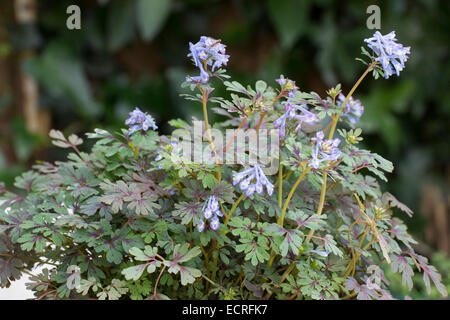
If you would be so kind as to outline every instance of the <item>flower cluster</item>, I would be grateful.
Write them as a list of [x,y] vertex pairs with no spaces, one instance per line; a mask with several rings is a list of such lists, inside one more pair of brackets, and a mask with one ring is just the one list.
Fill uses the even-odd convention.
[[275,80],[282,88],[282,90],[286,90],[288,91],[288,95],[291,96],[295,95],[295,91],[299,89],[298,88],[295,84],[295,82],[287,78],[284,78],[282,74],[280,77],[280,78]]
[[[288,98],[286,103],[284,106],[286,112],[273,123],[274,127],[280,129],[280,138],[284,137],[286,133],[286,122],[288,119],[292,120],[294,119],[298,121],[298,125],[295,129],[296,131],[300,129],[303,122],[306,122],[312,124],[317,121],[317,115],[309,111],[306,104],[300,106],[293,103],[291,99],[294,97],[296,92],[297,92],[298,88],[295,84],[295,82],[287,78],[285,78],[281,74],[280,78],[275,80],[281,87],[282,91],[288,91]],[[299,114],[295,111],[299,111],[302,113]]]
[[238,173],[234,174],[233,179],[233,185],[239,184],[240,189],[245,192],[246,196],[252,195],[255,191],[260,195],[263,191],[265,185],[268,195],[272,195],[274,188],[273,184],[269,181],[262,170],[259,165],[254,165],[254,166],[243,171]]
[[[274,127],[280,129],[279,135],[281,139],[285,136],[286,126],[286,122],[288,119],[293,120],[293,119],[297,120],[299,124],[297,126],[295,130],[301,129],[301,123],[306,122],[312,124],[318,120],[316,115],[308,110],[306,104],[301,105],[297,105],[291,101],[295,95],[298,89],[298,88],[295,84],[295,82],[287,78],[285,78],[281,75],[279,79],[276,79],[276,82],[280,84],[282,88],[282,91],[288,91],[288,97],[287,101],[285,105],[285,113],[280,117],[274,121]],[[299,114],[295,111],[300,111],[300,114]]]
[[[212,76],[223,76],[223,70],[211,71],[225,63],[224,46],[214,39],[203,37],[198,45],[191,45],[192,56],[202,75],[186,86],[192,91],[201,91],[201,95],[185,95],[186,99],[202,101],[206,123],[208,102],[219,102],[227,110],[248,110],[233,137],[246,125],[250,129],[258,118],[256,137],[265,137],[261,130],[271,129],[274,124],[263,119],[277,119],[281,108],[284,115],[274,122],[284,133],[286,125],[299,127],[320,118],[322,128],[331,117],[329,133],[312,128],[315,133],[292,135],[275,146],[258,143],[256,157],[260,159],[269,151],[274,169],[278,163],[277,198],[274,194],[274,187],[259,165],[248,165],[238,172],[233,171],[237,162],[211,164],[190,159],[188,151],[204,150],[203,129],[199,130],[200,140],[194,127],[178,120],[169,124],[176,128],[172,135],[163,135],[147,129],[156,127],[152,118],[136,108],[126,121],[130,132],[142,131],[125,137],[100,129],[86,136],[98,140],[90,153],[53,164],[42,162],[16,179],[15,190],[8,190],[0,181],[0,287],[7,287],[23,273],[28,273],[36,263],[49,264],[48,269],[35,276],[30,287],[36,297],[55,299],[151,299],[287,299],[369,299],[392,299],[380,265],[386,262],[411,290],[415,268],[423,272],[426,289],[433,283],[442,296],[447,297],[447,290],[437,269],[427,263],[427,258],[415,253],[405,224],[392,214],[395,207],[411,215],[412,211],[389,193],[383,193],[376,177],[385,178],[384,172],[393,172],[392,162],[359,147],[361,129],[338,131],[348,147],[339,149],[340,139],[332,139],[341,119],[328,108],[330,98],[339,100],[341,114],[356,122],[364,110],[358,100],[349,99],[343,106],[344,96],[339,96],[340,85],[328,91],[325,100],[315,93],[301,94],[293,81],[282,77],[276,80],[282,87],[278,92],[262,81],[255,82],[255,90],[236,81],[223,81],[226,89],[246,96],[232,95],[232,103],[217,95],[212,101],[209,96],[214,87],[200,83]],[[74,134],[66,138],[62,132],[53,130],[49,133],[54,145],[64,148],[70,147],[77,152],[82,140]],[[352,91],[371,70],[381,74],[381,63],[371,63]],[[226,128],[238,122],[226,119],[213,127]],[[243,158],[252,157],[252,141],[249,150],[238,150]],[[214,290],[201,284],[203,280],[227,290]],[[72,259],[81,242],[84,246],[77,259]],[[358,170],[369,165],[372,174]],[[235,144],[248,146],[246,140]],[[180,137],[180,127],[186,130]],[[305,241],[305,235],[315,241]],[[97,258],[89,259],[95,251]]]
[[341,153],[338,147],[340,141],[338,138],[329,140],[324,140],[324,135],[323,131],[316,132],[316,137],[310,140],[315,141],[315,145],[312,148],[312,158],[310,162],[310,166],[314,169],[319,169],[321,162],[326,161],[334,161],[338,159]]
[[402,44],[396,43],[395,30],[383,36],[379,31],[376,31],[372,38],[364,39],[370,49],[372,49],[377,56],[375,60],[381,63],[384,70],[386,80],[390,76],[396,73],[398,77],[400,71],[402,71],[408,58],[408,54],[410,54],[410,47],[404,47]]
[[[220,209],[219,204],[217,200],[214,196],[211,196],[205,203],[202,209],[203,215],[205,219],[210,221],[210,226],[212,230],[216,230],[218,229],[220,225],[220,220],[219,222],[218,216],[222,217],[224,215],[223,214]],[[204,230],[205,226],[205,222],[202,218],[197,226],[197,229],[200,233]]]
[[211,70],[213,73],[216,68],[220,68],[222,65],[226,65],[230,56],[225,54],[225,50],[226,46],[220,43],[220,40],[217,40],[210,37],[202,36],[198,42],[194,44],[190,42],[189,44],[190,52],[187,57],[191,57],[196,67],[198,67],[200,71],[200,75],[193,77],[187,76],[185,80],[189,82],[200,83],[207,83],[209,79],[209,75],[206,68],[208,65],[211,66]]
[[[286,112],[273,123],[275,128],[279,128],[280,130],[279,134],[280,138],[284,138],[285,134],[286,121],[289,119],[293,120],[294,119],[298,121],[298,124],[295,130],[300,130],[303,122],[308,122],[306,123],[314,124],[317,120],[317,116],[313,113],[308,110],[306,104],[302,105],[297,105],[289,103],[285,103],[285,108]],[[296,111],[300,111],[302,113],[297,115]]]
[[130,126],[128,133],[128,135],[130,135],[135,132],[142,129],[142,130],[146,131],[150,128],[154,129],[152,130],[157,130],[158,127],[155,123],[154,119],[149,115],[143,112],[137,107],[136,106],[135,110],[129,113],[130,116],[125,122],[126,125]]
[[[364,107],[359,100],[349,97],[349,98],[345,105],[341,115],[343,117],[347,117],[352,124],[354,124],[359,121],[359,119],[362,115],[364,111]],[[345,97],[341,92],[338,97],[338,107],[341,107],[344,101],[345,101]]]

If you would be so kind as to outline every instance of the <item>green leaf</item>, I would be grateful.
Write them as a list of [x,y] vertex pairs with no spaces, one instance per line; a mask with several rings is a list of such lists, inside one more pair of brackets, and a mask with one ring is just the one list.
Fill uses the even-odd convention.
[[70,146],[70,144],[66,142],[67,140],[61,131],[52,129],[49,133],[50,138],[55,139],[51,142],[55,145],[62,148],[69,148]]
[[112,263],[119,264],[122,260],[122,253],[119,251],[115,249],[110,249],[106,254],[107,261]]
[[91,289],[95,292],[98,290],[98,284],[95,278],[91,277],[87,280],[83,279],[81,280],[80,285],[77,289],[77,292],[82,294],[83,295],[87,295],[90,288]]
[[391,265],[391,269],[393,273],[398,272],[402,274],[402,285],[407,285],[409,290],[411,290],[413,286],[412,276],[414,275],[413,269],[410,267],[411,262],[410,258],[404,256],[398,255],[391,255],[392,264]]
[[80,282],[81,278],[80,269],[78,266],[74,265],[70,265],[67,269],[67,273],[70,274],[67,279],[66,281],[66,285],[68,289],[74,289],[74,288],[78,289],[80,286]]
[[149,246],[145,246],[145,247],[144,251],[136,247],[131,248],[129,251],[129,253],[136,257],[134,258],[139,261],[146,261],[154,259],[157,253],[157,248],[153,248]]
[[[141,264],[135,266],[129,267],[125,269],[123,269],[121,273],[124,275],[127,280],[133,280],[135,281],[139,279],[144,271],[148,266],[148,264]],[[149,273],[151,273],[155,271],[155,268],[150,269],[150,267],[147,269]]]
[[263,80],[258,80],[256,83],[255,87],[257,91],[261,92],[261,93],[265,91],[267,87],[267,86],[266,82],[262,81]]
[[136,261],[147,261],[147,263],[134,266],[125,269],[121,272],[127,280],[131,279],[135,281],[139,279],[146,268],[148,273],[153,273],[157,268],[161,266],[161,261],[156,259],[157,249],[146,245],[144,251],[136,247],[131,248],[129,251],[130,254],[134,256]]
[[136,281],[133,283],[129,283],[127,284],[129,289],[130,289],[130,298],[133,300],[143,300],[151,291],[152,287],[150,281],[147,279],[142,279],[144,280]]
[[171,0],[137,0],[137,21],[139,30],[141,35],[143,39],[147,41],[151,41],[156,35],[159,32],[170,13],[171,7]]
[[218,182],[215,176],[211,174],[207,174],[203,177],[202,182],[203,186],[206,188],[210,188],[210,189],[214,188],[217,184]]
[[174,249],[173,258],[174,262],[181,263],[186,262],[197,256],[201,254],[201,249],[197,246],[189,250],[189,245],[190,244],[186,243],[182,245],[176,245]]
[[325,250],[331,252],[336,255],[342,258],[343,258],[343,254],[341,250],[337,247],[337,243],[336,242],[331,235],[326,235],[325,238],[326,240],[324,244]]
[[202,217],[201,214],[201,209],[203,204],[199,203],[197,201],[195,202],[189,203],[185,202],[177,203],[175,205],[175,209],[172,213],[174,216],[178,216],[182,218],[181,224],[188,224],[192,221],[194,225],[197,225]]
[[181,280],[181,284],[184,286],[192,283],[196,280],[194,279],[197,278],[201,276],[201,271],[195,268],[189,267],[182,267],[180,270]]
[[129,291],[129,290],[126,286],[126,282],[117,279],[113,279],[110,285],[105,289],[97,294],[97,296],[100,300],[104,300],[107,298],[110,300],[118,300],[121,296]]
[[4,259],[4,257],[3,257],[1,258],[0,259],[0,283],[2,287],[8,284],[10,279],[11,280],[15,280],[19,279],[21,274],[20,270],[22,267],[22,261],[18,259],[14,258]]

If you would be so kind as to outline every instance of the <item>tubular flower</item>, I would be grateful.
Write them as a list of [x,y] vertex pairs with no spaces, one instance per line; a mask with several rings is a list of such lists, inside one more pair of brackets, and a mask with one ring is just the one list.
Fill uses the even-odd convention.
[[205,227],[205,223],[203,219],[200,219],[200,221],[197,226],[196,229],[197,227],[198,232],[202,232],[203,231]]
[[147,131],[151,127],[154,131],[158,128],[155,123],[154,119],[149,115],[148,114],[143,112],[137,107],[136,106],[135,110],[129,113],[130,116],[125,122],[126,125],[130,126],[130,128],[128,132],[128,136],[135,132],[142,129],[142,130]]
[[326,161],[334,161],[338,159],[341,153],[338,147],[340,140],[336,138],[331,140],[324,140],[324,135],[323,131],[316,132],[316,137],[311,139],[311,140],[316,142],[312,148],[312,158],[309,164],[314,169],[319,169],[321,162]]
[[[217,200],[214,196],[211,196],[205,203],[202,209],[203,215],[205,219],[210,221],[210,225],[211,229],[216,230],[218,229],[220,225],[220,220],[219,222],[218,216],[222,217],[223,215],[220,209],[219,204]],[[201,232],[205,229],[205,224],[203,219],[201,219],[199,224],[197,225],[197,229],[200,233]]]
[[[346,103],[341,115],[343,117],[347,117],[352,124],[354,124],[359,121],[360,118],[364,112],[364,107],[359,100],[350,97]],[[338,107],[340,107],[343,103],[345,99],[345,97],[341,92],[338,97]]]
[[282,90],[286,90],[288,91],[288,95],[291,96],[295,95],[295,91],[299,89],[295,84],[295,81],[293,81],[287,78],[284,78],[282,74],[279,79],[274,80],[281,86]]
[[[285,106],[286,112],[273,123],[275,128],[279,128],[280,130],[279,136],[281,138],[285,136],[285,131],[286,121],[289,119],[293,120],[293,119],[297,120],[299,124],[296,126],[296,131],[300,129],[303,122],[308,122],[306,123],[314,124],[317,120],[317,116],[313,113],[308,110],[306,105],[301,105],[303,106],[292,104],[288,102]],[[296,111],[300,111],[302,113],[297,115]]]
[[246,196],[252,195],[255,191],[260,195],[263,191],[265,185],[268,195],[272,195],[274,188],[273,184],[269,181],[263,172],[259,165],[254,165],[253,167],[245,170],[241,172],[237,173],[233,176],[233,185],[239,184],[240,189],[245,192]]
[[327,257],[328,256],[330,252],[328,251],[324,251],[311,249],[309,252],[312,252],[317,254],[323,257]]
[[[282,87],[282,91],[288,91],[287,100],[285,104],[285,113],[280,117],[274,121],[274,127],[280,129],[279,136],[281,138],[285,137],[286,126],[286,122],[288,119],[293,120],[297,120],[298,124],[295,130],[298,131],[301,127],[302,123],[305,122],[313,124],[318,120],[316,115],[309,111],[306,104],[301,105],[297,105],[291,101],[293,97],[294,99],[296,93],[299,88],[295,84],[295,82],[287,78],[284,78],[282,74],[278,79],[274,80]],[[301,114],[296,114],[298,110]]]
[[189,82],[200,83],[207,83],[209,79],[209,75],[207,71],[206,66],[211,66],[212,73],[216,68],[220,68],[221,66],[226,65],[230,56],[225,54],[225,50],[226,46],[220,43],[220,40],[217,40],[210,37],[202,36],[198,42],[194,44],[189,42],[190,53],[186,56],[191,57],[196,67],[198,67],[200,71],[200,75],[193,77],[187,76],[185,80]]
[[374,59],[381,63],[383,70],[384,68],[385,77],[386,79],[395,73],[398,75],[403,69],[410,53],[410,47],[404,47],[403,45],[396,42],[395,31],[393,31],[383,36],[379,31],[376,31],[372,38],[365,39],[364,42],[366,42],[368,46],[378,56]]

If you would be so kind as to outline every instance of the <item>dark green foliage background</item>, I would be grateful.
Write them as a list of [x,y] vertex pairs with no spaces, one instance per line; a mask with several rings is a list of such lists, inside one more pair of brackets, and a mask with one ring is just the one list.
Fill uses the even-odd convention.
[[[448,195],[449,167],[448,125],[450,121],[450,63],[448,45],[450,26],[450,7],[447,1],[420,0],[372,1],[292,0],[195,0],[77,1],[82,13],[82,30],[71,31],[66,28],[66,9],[73,1],[40,0],[38,24],[18,26],[5,17],[1,27],[8,31],[8,41],[0,43],[0,54],[7,58],[24,49],[33,49],[37,54],[23,63],[23,69],[37,79],[40,86],[40,107],[50,109],[52,121],[51,127],[80,135],[97,127],[113,130],[121,127],[129,112],[136,106],[154,115],[163,134],[169,132],[168,120],[179,117],[189,120],[193,115],[201,119],[201,105],[187,102],[178,96],[182,91],[180,85],[186,74],[195,72],[186,57],[189,41],[196,42],[202,34],[223,40],[231,56],[228,69],[233,79],[245,83],[254,83],[258,78],[272,83],[281,73],[297,82],[301,91],[315,91],[325,96],[325,90],[340,81],[346,93],[364,68],[354,60],[363,44],[362,40],[374,34],[366,26],[366,7],[376,3],[381,9],[382,34],[395,30],[400,43],[411,46],[411,57],[398,82],[394,77],[388,80],[366,80],[356,95],[366,108],[360,124],[365,133],[367,148],[392,161],[396,170],[388,179],[392,182],[384,187],[415,211],[415,217],[407,222],[415,237],[422,238],[426,220],[420,213],[419,201],[422,184],[430,180]],[[0,96],[0,117],[8,116],[8,128],[0,137],[0,180],[11,185],[13,177],[30,166],[36,159],[49,160],[63,159],[63,151],[54,149],[47,138],[34,136],[27,131],[12,92]],[[9,141],[14,142],[13,155],[6,155]],[[439,255],[438,269],[449,264]]]

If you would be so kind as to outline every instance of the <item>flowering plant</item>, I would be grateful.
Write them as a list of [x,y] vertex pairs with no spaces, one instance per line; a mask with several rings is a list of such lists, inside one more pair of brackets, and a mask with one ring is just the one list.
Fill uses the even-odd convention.
[[[246,87],[235,81],[230,82],[224,68],[230,57],[226,53],[226,46],[216,39],[204,36],[195,44],[189,43],[189,56],[200,72],[199,76],[188,76],[183,86],[194,92],[183,97],[203,104],[204,122],[194,121],[192,125],[180,119],[169,122],[175,129],[171,136],[158,135],[154,118],[136,108],[124,123],[130,127],[114,134],[99,128],[86,136],[97,141],[89,153],[80,151],[81,138],[53,130],[49,134],[55,146],[73,149],[67,161],[53,163],[39,162],[29,171],[16,178],[14,191],[0,185],[0,284],[6,286],[26,272],[32,278],[29,287],[39,299],[69,298],[74,299],[308,299],[392,299],[383,270],[384,263],[402,275],[403,284],[411,288],[414,269],[422,272],[425,285],[430,290],[430,279],[444,297],[447,293],[437,270],[412,248],[415,243],[401,220],[392,216],[392,208],[398,208],[410,216],[412,211],[389,193],[381,191],[376,178],[387,181],[385,173],[393,170],[393,164],[379,155],[358,147],[362,130],[355,127],[364,110],[361,102],[352,97],[362,80],[370,73],[387,78],[403,69],[410,49],[396,42],[394,31],[384,36],[378,32],[366,42],[371,52],[361,48],[368,61],[360,60],[368,67],[349,92],[344,94],[339,85],[329,90],[326,96],[301,91],[293,80],[280,76],[274,89],[262,81]],[[229,99],[212,96],[214,78],[221,80],[231,94]],[[209,126],[208,109],[227,117],[226,121]],[[222,128],[232,128],[232,135],[222,144],[219,137]],[[31,274],[33,267],[42,264],[49,266],[38,275]],[[260,141],[270,129],[268,136],[277,142],[268,146]],[[199,160],[190,156],[193,149],[206,156]],[[265,148],[266,157],[255,151],[261,144]],[[176,131],[181,131],[186,141],[177,140]],[[239,139],[245,129],[247,139]]]

